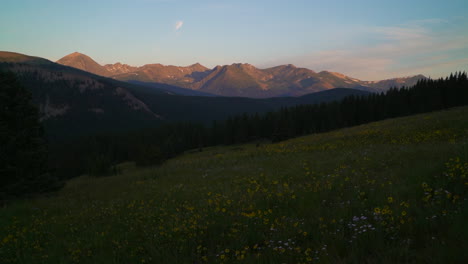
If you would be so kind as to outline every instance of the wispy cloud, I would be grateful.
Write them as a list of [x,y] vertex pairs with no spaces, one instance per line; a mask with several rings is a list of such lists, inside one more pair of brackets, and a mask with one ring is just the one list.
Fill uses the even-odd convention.
[[184,22],[180,20],[181,21],[177,21],[175,24],[175,30],[177,31],[181,29],[184,23]]
[[433,30],[438,24],[447,23],[446,21],[437,19],[414,21],[406,24],[389,27],[368,27],[361,29],[358,38],[362,37],[373,40],[366,43],[361,43],[357,45],[313,52],[292,58],[284,58],[275,62],[292,63],[315,70],[326,70],[337,71],[358,78],[366,80],[373,80],[413,74],[443,75],[448,73],[440,71],[466,70],[468,56],[458,57],[454,54],[460,53],[468,48],[468,36],[460,30],[455,30],[451,32],[442,32]]

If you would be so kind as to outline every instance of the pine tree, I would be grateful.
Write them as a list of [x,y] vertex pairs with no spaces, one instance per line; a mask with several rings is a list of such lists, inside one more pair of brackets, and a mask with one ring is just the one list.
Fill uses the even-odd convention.
[[39,121],[39,115],[38,110],[32,103],[32,98],[30,93],[24,88],[20,84],[13,73],[4,73],[0,72],[0,201],[50,190],[59,187],[58,183],[47,171],[47,150],[44,139],[44,134],[43,129]]

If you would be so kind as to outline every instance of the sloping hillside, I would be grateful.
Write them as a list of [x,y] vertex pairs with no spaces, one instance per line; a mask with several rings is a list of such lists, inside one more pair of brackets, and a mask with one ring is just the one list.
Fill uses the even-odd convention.
[[[102,131],[127,130],[132,127],[148,126],[165,118],[150,108],[131,91],[135,85],[106,78],[73,68],[54,63],[44,59],[15,53],[1,52],[0,57],[0,70],[11,71],[15,73],[22,84],[33,93],[33,101],[39,106],[41,119],[44,123],[50,138],[63,138]],[[162,95],[166,92],[155,90],[153,94]]]
[[468,106],[444,111],[384,121],[323,134],[312,135],[275,144],[217,147],[185,154],[158,167],[140,169],[128,163],[120,164],[121,175],[102,178],[81,177],[73,180],[56,196],[14,203],[0,209],[0,259],[5,263],[299,263],[465,263],[468,231],[466,221],[468,217],[466,180],[468,176]]

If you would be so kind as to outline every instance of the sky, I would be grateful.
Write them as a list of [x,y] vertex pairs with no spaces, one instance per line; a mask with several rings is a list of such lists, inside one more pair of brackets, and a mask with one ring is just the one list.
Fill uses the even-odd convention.
[[318,71],[327,70],[341,73],[363,80],[375,80],[420,74],[436,78],[449,75],[451,71],[468,71],[468,1],[464,0],[341,0],[317,1],[313,0],[110,0],[1,0],[0,17],[0,50],[16,52],[45,58],[55,61],[68,54],[76,51],[86,54],[101,64],[120,62],[135,66],[153,63],[184,66],[198,62],[208,67],[236,63],[249,63],[261,68],[285,64],[292,64]]

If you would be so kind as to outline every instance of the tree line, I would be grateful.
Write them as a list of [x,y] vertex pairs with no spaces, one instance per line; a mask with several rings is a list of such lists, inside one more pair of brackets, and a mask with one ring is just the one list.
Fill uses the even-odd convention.
[[251,141],[253,139],[267,138],[271,140],[276,141],[312,133],[318,133],[380,120],[445,109],[468,104],[468,84],[466,72],[460,72],[438,80],[426,79],[421,79],[412,87],[393,88],[384,93],[375,93],[363,96],[349,96],[340,101],[310,105],[300,105],[293,107],[283,108],[278,111],[268,113],[262,116],[254,115],[242,115],[233,117],[222,123],[211,128],[215,131],[217,143],[226,144],[233,144]]

